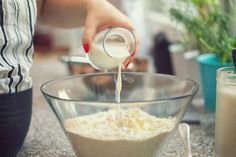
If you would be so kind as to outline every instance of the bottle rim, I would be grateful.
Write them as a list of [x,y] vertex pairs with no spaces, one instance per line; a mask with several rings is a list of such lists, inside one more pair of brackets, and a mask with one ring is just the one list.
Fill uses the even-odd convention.
[[[109,36],[109,32],[110,33],[116,29],[121,29],[125,30],[129,32],[133,38],[134,42],[134,44],[131,54],[130,52],[130,56],[134,55],[132,54],[135,53],[135,49],[137,45],[137,42],[134,32],[131,31],[124,27],[113,27],[111,28],[106,32],[104,36],[102,46],[103,44],[103,48],[106,54],[111,58],[112,58],[114,57],[110,55],[110,54],[107,50],[105,45],[107,44],[105,44],[108,34]],[[126,43],[127,41],[123,38]]]
[[224,84],[236,86],[236,70],[234,66],[230,66],[226,67],[223,67],[218,69],[217,72],[217,82],[221,84]]

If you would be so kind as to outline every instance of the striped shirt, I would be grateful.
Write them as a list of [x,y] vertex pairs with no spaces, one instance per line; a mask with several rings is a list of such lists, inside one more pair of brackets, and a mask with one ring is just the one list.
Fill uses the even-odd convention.
[[32,65],[33,59],[33,51],[34,51],[32,42],[36,20],[37,9],[36,6],[36,0],[0,0],[0,93],[12,93],[16,92],[23,91],[32,87],[32,80],[30,74],[30,69]]

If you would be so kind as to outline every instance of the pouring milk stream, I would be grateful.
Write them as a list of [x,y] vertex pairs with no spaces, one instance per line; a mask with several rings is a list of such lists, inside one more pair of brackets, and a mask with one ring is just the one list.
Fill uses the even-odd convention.
[[[100,69],[106,70],[118,67],[118,72],[116,82],[116,102],[120,104],[120,95],[122,87],[122,83],[121,70],[124,61],[135,51],[136,41],[133,33],[132,33],[126,29],[121,27],[117,27],[115,28],[107,29],[97,34],[93,41],[91,45],[91,48],[87,56],[91,62],[91,63],[95,68]],[[120,105],[118,107],[120,110]]]
[[156,151],[169,132],[173,129],[176,122],[175,118],[158,118],[147,113],[138,108],[133,108],[126,110],[122,109],[120,105],[121,99],[122,81],[121,70],[123,63],[135,50],[135,36],[127,30],[123,28],[111,28],[113,29],[103,31],[97,35],[91,45],[90,50],[87,56],[95,68],[106,70],[119,67],[118,68],[116,83],[116,101],[118,104],[118,109],[112,109],[105,112],[100,112],[95,114],[76,117],[74,118],[68,119],[63,123],[77,155],[81,157],[111,157],[111,153],[113,157],[150,157],[157,153]]

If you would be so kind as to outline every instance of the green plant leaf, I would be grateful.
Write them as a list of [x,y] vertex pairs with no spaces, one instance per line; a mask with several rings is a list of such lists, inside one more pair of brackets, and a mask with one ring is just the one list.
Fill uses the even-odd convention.
[[172,19],[184,25],[190,37],[190,40],[187,40],[193,42],[201,52],[212,52],[216,54],[224,64],[225,63],[232,60],[231,57],[230,52],[233,47],[236,47],[236,37],[231,35],[231,26],[233,17],[231,12],[223,12],[219,3],[217,0],[181,0],[182,2],[186,2],[191,3],[195,6],[199,13],[199,16],[194,15],[192,11],[188,11],[188,13],[182,11],[181,9],[175,8],[170,9],[170,13],[172,17]]

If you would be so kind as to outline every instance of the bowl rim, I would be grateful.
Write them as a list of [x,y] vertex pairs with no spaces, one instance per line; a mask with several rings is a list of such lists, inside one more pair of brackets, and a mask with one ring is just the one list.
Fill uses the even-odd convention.
[[[123,74],[134,75],[143,75],[141,76],[149,75],[166,77],[170,77],[174,79],[184,80],[188,81],[192,83],[194,88],[193,88],[192,92],[187,92],[186,94],[179,96],[173,96],[175,97],[157,99],[140,101],[120,102],[120,104],[138,103],[143,102],[160,102],[174,100],[182,99],[183,98],[191,96],[189,95],[193,95],[193,96],[198,92],[199,88],[199,84],[196,82],[192,80],[187,78],[181,77],[174,75],[164,74],[156,73],[138,72],[122,72],[122,76]],[[80,102],[87,103],[85,102],[92,103],[98,102],[96,101],[84,101],[76,99],[72,99],[70,100],[58,97],[48,93],[44,91],[45,86],[53,82],[56,82],[62,80],[75,78],[82,77],[94,76],[105,75],[113,75],[118,73],[116,72],[109,72],[105,73],[100,72],[96,73],[93,73],[76,75],[60,77],[61,78],[54,79],[47,81],[41,85],[40,89],[42,93],[48,97],[59,100],[63,101],[74,102]],[[112,102],[101,102],[107,104],[108,103],[110,104]],[[114,103],[113,101],[112,103]]]

